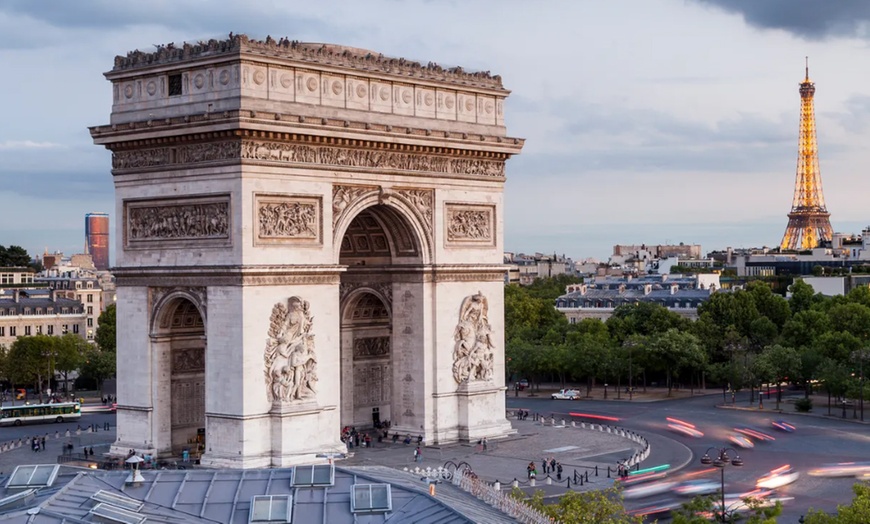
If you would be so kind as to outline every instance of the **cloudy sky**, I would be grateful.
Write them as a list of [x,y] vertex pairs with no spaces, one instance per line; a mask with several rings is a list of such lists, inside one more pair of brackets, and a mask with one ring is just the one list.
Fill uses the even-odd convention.
[[0,60],[4,81],[0,83],[0,174],[1,244],[21,244],[34,254],[46,249],[81,252],[85,212],[114,210],[109,153],[91,144],[87,126],[108,123],[111,104],[110,84],[101,75],[112,67],[114,56],[134,49],[153,50],[155,44],[223,38],[228,32],[345,44],[424,62],[430,61],[499,73],[512,93],[505,108],[509,135],[528,138],[523,154],[509,161],[505,217],[506,250],[565,253],[576,258],[607,258],[614,243],[700,243],[705,250],[779,244],[793,195],[799,111],[798,83],[804,78],[804,56],[810,56],[810,76],[816,83],[816,109],[825,197],[835,232],[859,232],[870,220],[863,203],[870,185],[866,171],[870,157],[870,1],[819,2],[814,0],[695,0],[553,1],[536,4],[521,0],[396,0],[219,2],[204,0],[152,0],[148,2],[29,0],[5,0],[0,3]]

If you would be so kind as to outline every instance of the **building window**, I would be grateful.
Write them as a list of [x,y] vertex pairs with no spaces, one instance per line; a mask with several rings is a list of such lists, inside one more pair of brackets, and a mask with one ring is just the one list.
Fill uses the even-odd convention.
[[79,326],[78,324],[74,324],[73,327],[73,332],[74,334],[78,334],[79,332]]
[[88,303],[92,303],[93,301],[93,296],[92,294],[88,294],[86,298],[86,299]]
[[63,334],[67,334],[69,330],[68,328],[68,324],[63,324],[61,333]]
[[26,315],[30,315],[31,313],[31,308],[24,308],[24,310],[23,314]]
[[93,308],[92,306],[88,306],[87,309],[87,314],[89,315],[93,315]]
[[81,289],[81,282],[76,282],[75,288],[77,289]]
[[182,74],[172,74],[168,76],[168,96],[179,96],[183,94],[182,83]]
[[24,329],[24,336],[30,336],[31,334],[31,326],[25,326]]
[[61,310],[62,315],[63,314],[69,314],[69,308],[65,307]]
[[48,325],[47,328],[47,334],[49,335],[53,335],[54,333],[54,326],[52,325]]
[[95,337],[94,336],[93,330],[88,330],[87,333],[87,339],[91,340]]
[[17,328],[14,326],[10,326],[9,330],[10,332],[10,336],[14,337],[16,334]]
[[5,336],[5,328],[4,326],[0,326],[0,337]]
[[53,307],[49,307],[48,309],[47,307],[47,313],[50,314],[54,313],[54,309]]
[[42,308],[36,308],[36,313],[37,315],[41,315],[43,312]]
[[35,330],[36,334],[37,335],[41,335],[43,330],[41,325],[37,325]]
[[92,289],[93,287],[93,283],[88,281],[86,285],[87,289]]
[[91,318],[87,318],[87,326],[89,327],[93,327],[93,319]]

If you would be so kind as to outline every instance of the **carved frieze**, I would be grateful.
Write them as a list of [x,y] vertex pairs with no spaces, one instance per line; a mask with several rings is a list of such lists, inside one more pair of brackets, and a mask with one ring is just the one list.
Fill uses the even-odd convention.
[[196,242],[228,244],[230,237],[230,200],[229,195],[170,199],[125,201],[125,242],[128,248],[136,248],[137,244],[149,246],[155,243],[166,244],[177,244],[180,248]]
[[459,322],[454,332],[453,373],[455,381],[460,384],[472,381],[489,381],[493,379],[494,357],[494,345],[492,327],[488,320],[488,300],[481,292],[465,297],[460,308]]
[[458,203],[445,203],[445,242],[447,246],[460,247],[491,246],[495,244],[496,237],[495,232],[495,207],[491,205],[468,204]]
[[205,370],[205,357],[204,348],[185,348],[172,351],[172,374],[191,373],[201,372]]
[[320,244],[322,237],[322,202],[320,197],[311,197],[291,195],[263,194],[254,194],[255,223],[256,227],[255,244],[294,243]]
[[271,314],[267,343],[264,355],[266,392],[269,401],[278,403],[295,402],[313,398],[316,394],[316,373],[317,361],[314,349],[313,318],[310,313],[310,304],[297,296],[288,298],[287,303],[279,302],[274,305]]
[[391,340],[387,335],[382,337],[363,337],[354,339],[353,348],[353,355],[354,359],[363,359],[384,357],[389,356]]
[[239,159],[297,164],[308,164],[330,166],[433,173],[448,175],[465,175],[491,177],[504,177],[504,160],[454,158],[420,153],[411,153],[366,149],[326,146],[256,140],[245,140],[241,142],[225,142],[193,144],[181,146],[119,151],[113,152],[113,168],[118,170],[157,167]]
[[374,290],[384,302],[387,307],[392,311],[392,284],[389,282],[363,283],[359,282],[341,282],[339,287],[340,295],[340,302],[343,303],[349,294],[353,291],[361,288]]

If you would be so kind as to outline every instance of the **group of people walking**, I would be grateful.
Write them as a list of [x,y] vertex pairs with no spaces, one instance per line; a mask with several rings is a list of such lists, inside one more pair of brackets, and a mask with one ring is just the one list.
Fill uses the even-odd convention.
[[[552,457],[548,458],[544,458],[541,463],[541,467],[543,474],[547,475],[552,474],[556,475],[557,480],[562,480],[563,466]],[[536,478],[538,474],[537,468],[534,462],[530,462],[527,468],[527,475],[529,480]]]

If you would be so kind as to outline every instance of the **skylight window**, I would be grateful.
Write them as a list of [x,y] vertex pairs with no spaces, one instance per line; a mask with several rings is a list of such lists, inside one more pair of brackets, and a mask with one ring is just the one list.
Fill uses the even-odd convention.
[[313,465],[311,466],[294,466],[291,486],[332,486],[334,483],[334,465]]
[[15,468],[6,485],[7,489],[48,487],[52,485],[57,475],[59,467],[58,465],[22,465]]
[[0,499],[0,511],[4,511],[13,509],[21,505],[29,503],[35,497],[36,489],[31,488],[14,494],[10,496]]
[[292,497],[289,495],[263,495],[253,497],[251,503],[249,519],[249,523],[274,524],[287,524],[291,522]]
[[367,512],[365,513],[391,511],[391,486],[388,484],[354,484],[352,488],[351,507],[352,512],[356,513]]
[[134,499],[107,491],[101,490],[91,496],[92,500],[113,505],[130,511],[138,512],[144,505],[144,503]]
[[92,508],[89,513],[94,517],[93,521],[109,524],[141,524],[146,521],[146,517],[137,513],[130,511],[105,503],[101,503]]

